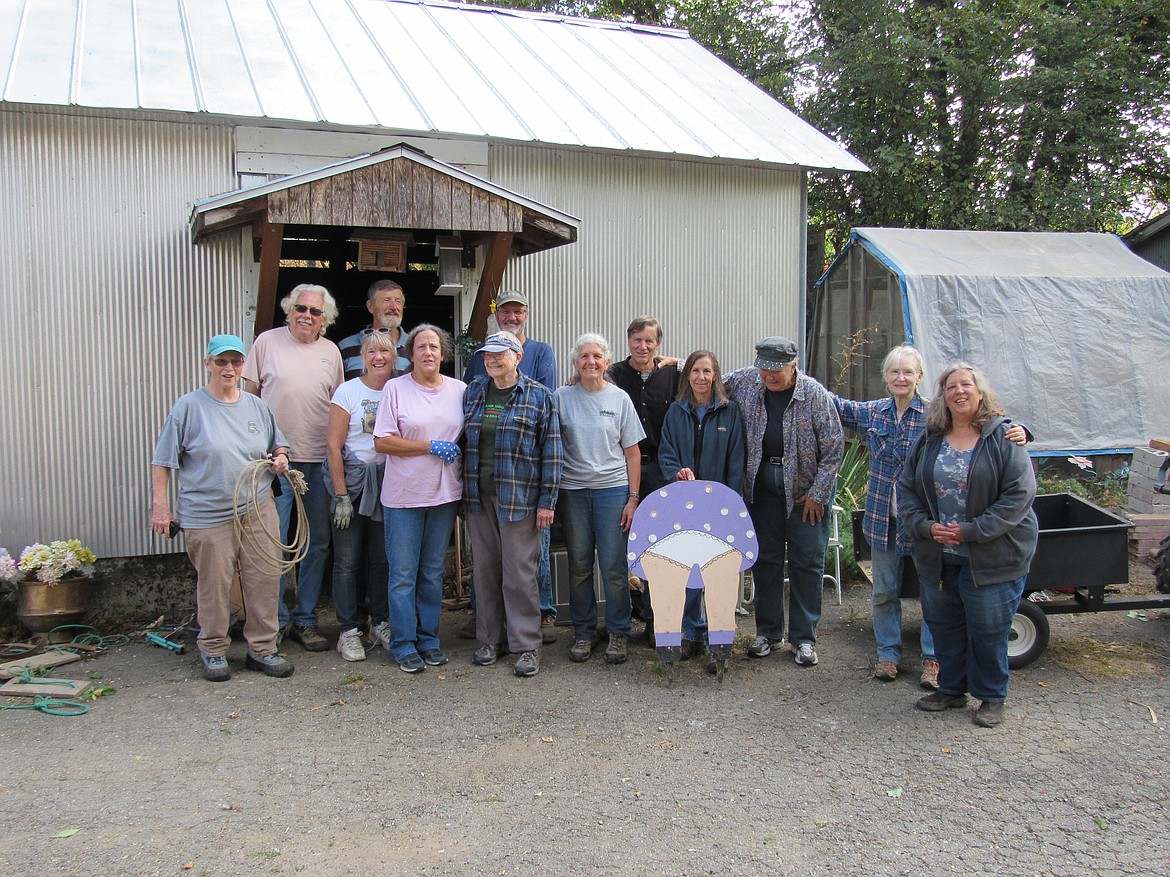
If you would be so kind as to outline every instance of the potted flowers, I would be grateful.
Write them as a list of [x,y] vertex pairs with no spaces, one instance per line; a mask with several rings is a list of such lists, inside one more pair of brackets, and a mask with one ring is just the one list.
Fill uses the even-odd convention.
[[60,625],[80,622],[88,609],[89,582],[97,559],[94,553],[77,539],[30,544],[22,552],[18,561],[14,561],[5,550],[0,556],[0,578],[17,581],[18,591],[17,616],[32,633],[45,633]]

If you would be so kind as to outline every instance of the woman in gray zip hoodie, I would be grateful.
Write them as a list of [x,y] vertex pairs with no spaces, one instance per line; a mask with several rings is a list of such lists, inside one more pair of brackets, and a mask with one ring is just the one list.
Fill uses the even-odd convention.
[[982,702],[974,717],[975,723],[989,728],[1001,723],[1009,676],[1007,641],[1036,545],[1038,526],[1032,507],[1036,484],[1028,452],[1004,438],[1006,420],[994,394],[982,374],[964,362],[944,369],[927,412],[927,429],[911,449],[898,484],[899,515],[914,539],[914,560],[920,579],[923,616],[934,634],[936,654],[940,663],[939,690],[918,700],[917,707],[930,712],[966,706],[968,692]]

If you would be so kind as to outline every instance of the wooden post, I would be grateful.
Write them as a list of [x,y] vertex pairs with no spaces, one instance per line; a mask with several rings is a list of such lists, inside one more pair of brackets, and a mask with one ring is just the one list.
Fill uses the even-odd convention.
[[261,220],[253,224],[253,237],[259,237],[261,244],[260,269],[254,329],[255,336],[273,327],[273,320],[277,297],[277,288],[283,241],[284,224]]
[[484,269],[481,276],[469,322],[469,335],[482,341],[486,336],[487,321],[491,303],[501,286],[503,273],[510,255],[514,234],[509,232],[493,234],[488,245]]

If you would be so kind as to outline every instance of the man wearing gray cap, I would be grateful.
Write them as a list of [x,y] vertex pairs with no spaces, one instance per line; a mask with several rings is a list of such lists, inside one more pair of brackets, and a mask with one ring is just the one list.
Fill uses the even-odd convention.
[[757,635],[747,652],[754,657],[765,657],[783,640],[785,623],[784,592],[784,569],[787,556],[790,584],[788,640],[799,666],[817,665],[816,628],[821,614],[824,560],[828,537],[828,516],[835,492],[837,470],[844,452],[844,433],[830,395],[818,382],[798,370],[796,344],[783,336],[772,336],[757,343],[755,366],[738,370],[725,377],[726,389],[742,410],[748,446],[744,496],[757,533],[760,554],[753,568]]

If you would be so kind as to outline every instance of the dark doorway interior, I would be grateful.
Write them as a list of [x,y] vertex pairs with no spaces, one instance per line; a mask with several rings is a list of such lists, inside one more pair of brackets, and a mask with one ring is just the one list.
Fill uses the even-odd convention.
[[358,244],[351,239],[354,230],[350,227],[289,225],[285,228],[272,326],[283,325],[286,319],[279,302],[292,288],[301,283],[314,283],[326,287],[337,300],[341,313],[336,323],[328,330],[327,337],[336,342],[369,325],[371,317],[365,306],[369,286],[380,279],[393,279],[402,285],[406,298],[403,326],[408,331],[421,323],[431,323],[456,335],[460,332],[455,323],[455,298],[434,294],[439,285],[436,250],[437,232],[416,229],[410,232],[414,242],[407,250],[407,269],[405,273],[367,270],[358,270]]

